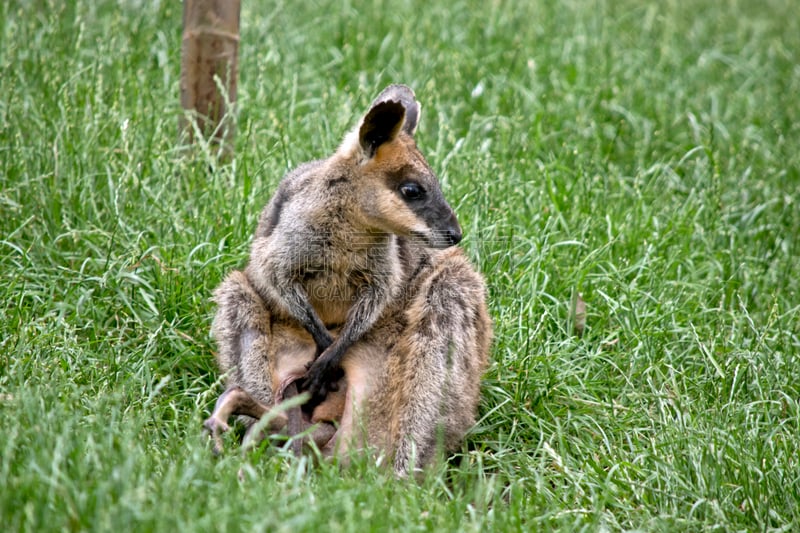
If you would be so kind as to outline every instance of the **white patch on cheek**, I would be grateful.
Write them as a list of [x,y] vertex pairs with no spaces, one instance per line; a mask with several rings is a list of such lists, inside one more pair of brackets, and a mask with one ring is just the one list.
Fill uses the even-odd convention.
[[404,236],[416,234],[422,234],[427,235],[430,231],[429,227],[414,214],[394,193],[389,193],[380,198],[380,209],[382,217],[387,221],[390,230],[394,233]]
[[417,224],[419,225],[415,225],[412,229],[411,232],[417,234],[429,235],[430,231],[430,230],[427,225],[421,224]]

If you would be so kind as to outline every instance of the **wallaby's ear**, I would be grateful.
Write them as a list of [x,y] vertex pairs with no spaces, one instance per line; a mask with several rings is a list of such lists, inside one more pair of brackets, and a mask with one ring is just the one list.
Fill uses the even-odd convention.
[[399,102],[405,109],[405,122],[402,129],[408,134],[413,136],[417,128],[420,115],[420,105],[417,101],[413,90],[407,86],[399,84],[392,84],[385,88],[372,103],[373,107],[381,102],[388,101],[392,101]]
[[401,130],[409,135],[413,136],[416,130],[420,114],[420,105],[416,100],[413,92],[408,86],[393,84],[384,89],[373,102],[370,109],[362,121],[359,130],[359,143],[368,157],[372,157],[379,146],[394,139]]
[[405,121],[406,110],[400,102],[388,100],[379,102],[373,105],[364,118],[359,129],[359,142],[367,157],[372,157],[381,145],[394,139],[398,134]]

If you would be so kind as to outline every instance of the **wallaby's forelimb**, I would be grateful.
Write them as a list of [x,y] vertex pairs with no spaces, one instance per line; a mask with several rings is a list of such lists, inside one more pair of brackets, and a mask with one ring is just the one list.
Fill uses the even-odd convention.
[[333,342],[333,338],[311,304],[304,288],[300,282],[286,280],[282,278],[274,280],[279,296],[279,304],[310,333],[317,347],[317,356],[324,352]]
[[336,384],[341,376],[341,362],[348,349],[364,335],[376,322],[385,308],[387,297],[382,290],[371,286],[368,290],[364,291],[357,301],[348,313],[346,322],[339,336],[329,347],[310,364],[308,373],[301,386],[301,390],[307,390],[311,396],[310,405],[315,405],[324,399],[330,391],[336,391]]

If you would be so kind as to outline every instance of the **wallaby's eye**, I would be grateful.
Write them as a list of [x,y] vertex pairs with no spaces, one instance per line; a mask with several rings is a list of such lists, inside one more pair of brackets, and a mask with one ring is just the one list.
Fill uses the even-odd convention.
[[412,182],[402,184],[399,188],[399,190],[403,197],[408,200],[418,200],[424,197],[425,191],[419,184]]

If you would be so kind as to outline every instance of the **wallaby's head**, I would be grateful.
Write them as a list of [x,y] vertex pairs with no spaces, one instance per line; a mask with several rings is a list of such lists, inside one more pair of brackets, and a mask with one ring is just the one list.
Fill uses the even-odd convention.
[[351,165],[358,214],[367,227],[419,240],[431,247],[444,248],[457,244],[462,239],[462,231],[453,211],[443,196],[439,182],[425,159],[416,146],[414,137],[420,114],[420,107],[412,90],[404,85],[390,85],[375,100],[357,128],[349,134],[339,151]]

